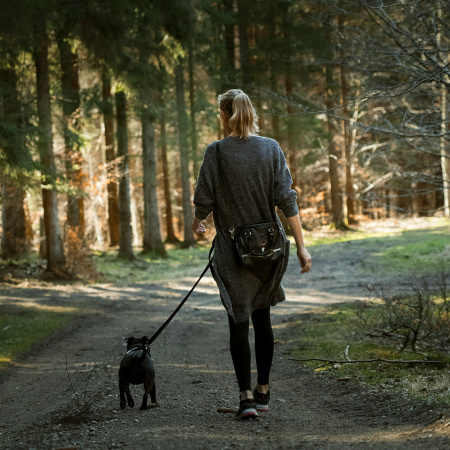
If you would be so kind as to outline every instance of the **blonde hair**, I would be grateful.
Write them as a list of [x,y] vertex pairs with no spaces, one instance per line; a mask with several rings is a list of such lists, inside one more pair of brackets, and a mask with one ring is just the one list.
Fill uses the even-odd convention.
[[248,96],[241,89],[231,89],[218,97],[219,109],[224,112],[228,119],[229,126],[235,134],[245,139],[258,133],[259,129],[256,123],[258,116]]

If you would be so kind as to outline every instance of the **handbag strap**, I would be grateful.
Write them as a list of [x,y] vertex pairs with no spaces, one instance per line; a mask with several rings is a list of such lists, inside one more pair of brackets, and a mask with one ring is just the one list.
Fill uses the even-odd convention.
[[218,140],[215,147],[217,165],[221,183],[223,187],[224,196],[225,200],[225,214],[227,222],[228,230],[233,241],[234,239],[234,235],[235,229],[232,225],[231,217],[229,211],[229,200],[227,194],[227,189],[226,185],[224,181],[223,172],[223,168],[221,162],[220,149],[220,145]]

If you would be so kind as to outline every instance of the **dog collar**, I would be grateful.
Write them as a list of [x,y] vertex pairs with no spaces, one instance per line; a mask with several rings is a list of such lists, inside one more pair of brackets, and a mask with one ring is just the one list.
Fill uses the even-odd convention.
[[133,348],[127,351],[127,354],[133,351],[141,350],[146,351],[146,349],[141,347],[133,347]]

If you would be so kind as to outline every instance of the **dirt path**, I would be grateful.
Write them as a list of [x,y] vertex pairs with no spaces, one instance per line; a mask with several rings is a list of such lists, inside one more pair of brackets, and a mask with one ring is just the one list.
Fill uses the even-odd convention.
[[[116,447],[176,449],[228,448],[271,449],[301,448],[450,449],[450,413],[407,401],[402,398],[375,392],[364,386],[343,383],[311,372],[288,360],[285,354],[289,348],[288,321],[297,314],[318,305],[360,299],[365,295],[364,285],[371,281],[353,273],[355,264],[362,255],[357,241],[325,247],[313,247],[314,271],[300,279],[295,261],[291,262],[284,282],[289,300],[272,309],[277,341],[273,373],[271,381],[273,399],[270,412],[256,421],[238,422],[229,414],[216,413],[218,407],[236,408],[238,391],[229,354],[226,317],[212,279],[206,278],[173,322],[151,348],[155,363],[159,408],[141,412],[139,408],[119,410],[117,369],[126,347],[120,337],[150,335],[171,312],[194,281],[197,269],[182,279],[154,284],[138,284],[119,288],[112,285],[76,286],[59,286],[40,284],[18,287],[0,285],[0,303],[25,302],[79,307],[85,313],[82,317],[15,364],[0,381],[0,449],[112,448]],[[65,353],[74,388],[83,392],[90,372],[87,397],[100,396],[92,405],[90,414],[77,417],[65,366]],[[133,389],[136,405],[140,404],[143,389],[139,386]],[[330,250],[340,255],[339,264],[330,265]]]

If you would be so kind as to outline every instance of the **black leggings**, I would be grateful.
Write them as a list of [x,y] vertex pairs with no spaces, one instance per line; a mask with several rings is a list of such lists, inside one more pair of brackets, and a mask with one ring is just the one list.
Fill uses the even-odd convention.
[[[269,377],[272,363],[274,348],[274,339],[270,317],[270,307],[254,310],[251,316],[255,335],[255,351],[257,371],[257,382],[262,385],[269,384]],[[231,354],[240,391],[251,390],[251,355],[248,335],[249,331],[249,320],[236,324],[231,316],[228,316],[230,331],[230,346]]]

